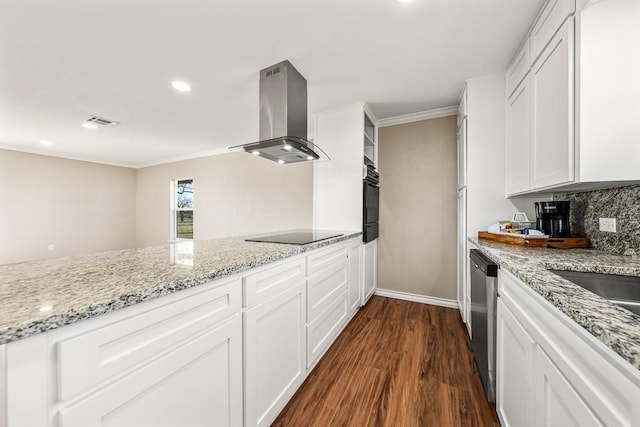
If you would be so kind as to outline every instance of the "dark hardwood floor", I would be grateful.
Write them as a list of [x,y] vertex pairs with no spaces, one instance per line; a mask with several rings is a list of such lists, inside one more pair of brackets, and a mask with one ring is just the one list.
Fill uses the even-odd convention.
[[272,426],[414,426],[418,427],[463,426],[499,426],[494,407],[486,401],[468,342],[466,331],[457,310],[375,296],[358,313],[318,364],[289,403],[274,422]]

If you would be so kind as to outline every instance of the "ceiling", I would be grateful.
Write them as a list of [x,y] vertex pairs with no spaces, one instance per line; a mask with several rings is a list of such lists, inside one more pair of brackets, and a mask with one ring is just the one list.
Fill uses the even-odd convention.
[[[389,0],[79,0],[0,0],[0,147],[126,166],[137,167],[224,150],[228,147],[258,140],[258,70],[288,58],[308,81],[309,114],[365,100],[379,119],[455,105],[466,78],[504,71],[545,0],[416,0],[402,4]],[[80,126],[91,114],[122,123],[118,126],[89,130]],[[193,91],[181,94],[170,87],[171,80],[189,81]],[[39,140],[49,140],[54,144],[44,147]]]

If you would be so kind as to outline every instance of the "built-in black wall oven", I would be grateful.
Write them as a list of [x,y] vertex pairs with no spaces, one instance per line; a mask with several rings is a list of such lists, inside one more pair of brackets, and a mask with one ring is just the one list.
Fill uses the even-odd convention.
[[363,182],[363,240],[365,243],[378,239],[379,206],[379,198],[378,175],[373,168],[368,168],[366,177]]

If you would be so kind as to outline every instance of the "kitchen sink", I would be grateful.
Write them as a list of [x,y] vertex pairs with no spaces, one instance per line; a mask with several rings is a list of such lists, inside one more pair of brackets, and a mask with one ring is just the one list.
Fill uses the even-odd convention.
[[562,277],[596,294],[621,307],[640,315],[640,277],[614,275],[610,274],[554,270],[547,270]]

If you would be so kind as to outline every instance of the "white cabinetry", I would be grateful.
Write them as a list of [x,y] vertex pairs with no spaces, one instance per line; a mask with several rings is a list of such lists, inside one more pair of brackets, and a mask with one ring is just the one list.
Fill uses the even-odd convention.
[[86,427],[261,426],[270,424],[297,390],[315,364],[339,335],[359,306],[362,274],[362,241],[357,237],[243,273],[188,289],[0,346],[0,427]]
[[306,339],[304,324],[306,317],[306,299],[304,270],[304,258],[283,263],[245,278],[245,286],[260,283],[264,289],[279,289],[281,292],[246,308],[244,313],[245,361],[244,377],[245,381],[245,406],[244,410],[246,426],[269,426],[306,377],[305,353]]
[[574,43],[573,38],[574,32],[573,17],[567,19],[534,63],[531,70],[531,93],[532,99],[531,132],[530,188],[536,189],[568,183],[574,181],[574,72],[573,67]]
[[507,195],[523,194],[535,190],[554,187],[573,182],[575,158],[574,150],[574,37],[573,14],[575,10],[575,0],[551,0],[546,3],[523,46],[513,60],[507,71],[507,157],[508,167],[506,191]]
[[466,101],[467,95],[466,90],[462,95],[458,111],[457,130],[457,174],[458,190],[466,187],[467,183],[467,105]]
[[507,146],[507,194],[514,194],[526,191],[530,189],[530,146],[531,142],[530,115],[531,106],[530,99],[530,76],[527,74],[515,91],[507,100],[507,136],[509,143]]
[[[640,154],[637,136],[640,131],[640,121],[636,120],[640,112],[640,84],[637,76],[640,71],[639,55],[632,54],[640,43],[640,3],[634,0],[549,0],[539,15],[521,49],[514,58],[507,72],[507,109],[508,113],[507,144],[508,160],[511,170],[507,177],[506,195],[520,195],[553,189],[580,190],[625,185],[640,180],[640,170],[634,161]],[[524,162],[528,162],[528,176],[525,181]],[[528,101],[530,110],[527,116],[525,105]]]
[[368,301],[375,291],[377,284],[377,240],[364,244],[364,265],[363,298],[363,306]]
[[499,269],[498,331],[497,352],[497,409],[500,420],[505,427],[570,425],[583,426],[631,426],[640,425],[640,372],[508,272]]
[[470,319],[468,315],[468,309],[470,304],[468,304],[469,295],[469,291],[466,286],[468,282],[467,278],[468,270],[467,234],[466,229],[466,187],[458,191],[457,206],[457,216],[458,214],[457,231],[457,297],[459,308],[463,320],[467,325],[470,330]]
[[533,413],[533,382],[532,371],[528,368],[533,366],[533,357],[536,344],[521,325],[505,306],[501,299],[498,299],[497,312],[497,364],[498,370],[497,374],[496,397],[497,404],[496,409],[504,427],[532,427]]
[[506,82],[504,73],[501,73],[467,80],[462,98],[466,107],[466,115],[462,110],[460,114],[467,117],[459,120],[458,144],[462,144],[461,139],[466,136],[466,163],[459,159],[458,168],[466,168],[466,186],[458,190],[458,246],[457,250],[458,282],[458,300],[463,317],[469,329],[470,286],[468,278],[468,253],[467,236],[477,236],[478,231],[486,231],[488,226],[500,219],[512,218],[513,212],[531,210],[534,205],[528,201],[512,201],[505,198],[506,155],[505,150],[505,129],[506,117],[505,100]]
[[589,407],[560,371],[553,363],[541,348],[537,347],[535,366],[537,370],[535,380],[534,389],[536,393],[534,399],[537,403],[534,419],[534,426],[549,426],[553,425],[564,426],[595,427],[604,425],[595,415]]
[[[315,143],[322,147],[332,161],[314,163],[314,227],[318,229],[363,231],[363,192],[364,164],[376,166],[378,153],[376,119],[365,103],[357,103],[336,109],[315,114]],[[360,282],[370,291],[376,269],[375,258],[364,248],[368,254],[361,258],[365,278],[369,278],[365,286],[365,281]],[[362,292],[356,301],[355,288],[349,292],[349,306],[352,313],[355,306],[366,303],[371,292]]]
[[348,273],[349,271],[348,290],[349,313],[352,317],[357,311],[361,305],[362,301],[363,253],[363,246],[361,242],[357,240],[350,242],[348,249]]
[[[346,230],[361,231],[363,210],[363,159],[367,158],[367,162],[375,164],[377,153],[377,147],[375,141],[375,119],[362,102],[334,110],[319,113],[315,115],[315,143],[323,149],[332,161],[314,163],[314,228],[332,230]],[[365,116],[368,123],[365,127]]]
[[6,345],[7,427],[29,426],[86,427],[111,426],[168,426],[183,425],[206,426],[212,418],[220,426],[236,426],[242,424],[242,347],[241,282],[236,278],[203,285],[173,295],[142,303],[15,342]]
[[90,427],[107,426],[127,427],[188,425],[206,427],[213,419],[218,426],[235,426],[240,424],[242,402],[238,395],[241,389],[241,336],[242,322],[240,316],[235,316],[231,320],[216,328],[211,329],[180,345],[174,350],[136,370],[120,380],[99,389],[81,400],[60,409],[59,427]]
[[[312,369],[347,323],[349,311],[348,304],[348,292],[350,275],[348,269],[348,245],[342,244],[327,248],[307,257],[308,272],[307,285],[308,304],[307,313],[307,368]],[[325,260],[332,260],[326,263]]]

